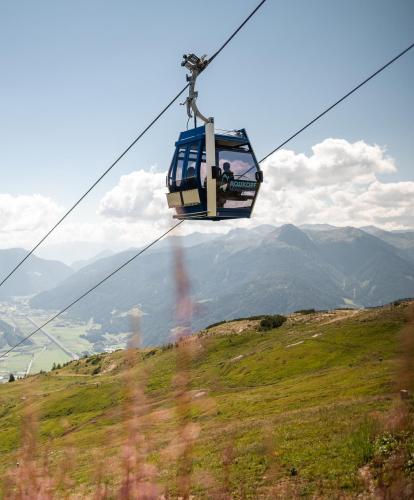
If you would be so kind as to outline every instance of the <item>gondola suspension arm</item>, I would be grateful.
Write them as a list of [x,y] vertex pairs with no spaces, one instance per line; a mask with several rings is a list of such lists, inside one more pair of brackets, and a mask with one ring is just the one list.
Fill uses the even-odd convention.
[[191,52],[190,54],[184,54],[181,66],[185,67],[190,71],[190,75],[185,76],[189,85],[189,95],[184,103],[187,107],[187,114],[190,119],[194,116],[194,126],[197,127],[197,118],[198,118],[205,123],[213,122],[213,118],[208,118],[203,115],[198,108],[196,101],[198,96],[198,92],[195,89],[196,80],[198,76],[207,66],[209,61],[206,59],[206,55],[204,55],[200,58]]

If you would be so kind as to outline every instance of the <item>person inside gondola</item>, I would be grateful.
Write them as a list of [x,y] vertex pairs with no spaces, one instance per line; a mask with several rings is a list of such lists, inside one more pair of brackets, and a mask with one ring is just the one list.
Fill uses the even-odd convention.
[[197,187],[196,172],[196,171],[195,167],[191,166],[187,168],[186,182],[187,180],[187,185],[189,188],[193,188]]
[[224,162],[223,165],[223,172],[221,175],[220,189],[225,192],[230,190],[229,189],[230,185],[230,181],[234,179],[234,174],[231,169],[231,166],[229,162]]
[[224,161],[223,166],[222,182],[224,185],[224,183],[228,184],[230,181],[234,179],[234,175],[232,171],[231,170],[231,166],[229,162],[225,162]]
[[217,198],[217,205],[219,208],[223,208],[228,198],[228,194],[230,186],[230,181],[234,179],[234,174],[231,170],[231,166],[229,162],[223,162],[223,172],[219,175],[220,182],[218,183]]

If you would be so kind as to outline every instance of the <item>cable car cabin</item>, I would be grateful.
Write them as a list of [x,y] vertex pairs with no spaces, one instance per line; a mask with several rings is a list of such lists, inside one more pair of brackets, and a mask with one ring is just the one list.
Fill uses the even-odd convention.
[[176,149],[167,177],[167,185],[169,192],[167,196],[168,206],[176,210],[174,217],[179,219],[216,220],[250,218],[263,177],[247,135],[244,129],[225,134],[214,134],[214,124],[212,120],[204,125],[181,133],[175,145]]

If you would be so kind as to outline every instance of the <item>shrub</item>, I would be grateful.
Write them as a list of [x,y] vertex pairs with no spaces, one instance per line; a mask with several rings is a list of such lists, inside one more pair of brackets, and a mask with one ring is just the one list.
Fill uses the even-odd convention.
[[398,447],[398,441],[395,436],[389,433],[386,434],[375,439],[374,448],[376,455],[383,457],[389,457]]
[[317,311],[313,308],[309,309],[303,309],[295,311],[295,313],[301,314],[304,315],[312,314],[316,312]]
[[14,382],[15,380],[15,375],[14,377],[13,373],[10,373],[8,382]]
[[98,366],[92,371],[92,375],[96,375],[100,373],[101,369],[101,366]]
[[280,315],[269,315],[269,316],[262,317],[264,318],[260,321],[260,330],[265,331],[273,329],[278,328],[283,325],[283,323],[288,319],[284,316]]

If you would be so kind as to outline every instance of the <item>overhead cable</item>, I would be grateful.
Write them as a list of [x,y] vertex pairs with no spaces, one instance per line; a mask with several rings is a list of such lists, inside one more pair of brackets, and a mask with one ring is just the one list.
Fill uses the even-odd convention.
[[161,235],[135,254],[130,258],[90,288],[64,308],[50,318],[40,326],[23,338],[15,345],[11,347],[5,352],[0,354],[0,359],[5,357],[14,350],[50,323],[88,295],[97,288],[140,256],[185,221],[182,220],[170,228]]
[[347,93],[332,104],[320,113],[300,129],[285,140],[279,145],[259,161],[262,162],[284,146],[294,138],[300,134],[312,125],[317,121],[342,102],[379,74],[409,51],[414,47],[414,43],[413,43],[402,51],[389,61],[386,63]]
[[[398,54],[365,79],[339,99],[329,106],[298,130],[267,154],[258,162],[259,164],[265,161],[269,157],[280,149],[304,131],[350,96],[396,61],[414,47],[414,43],[413,43]],[[237,177],[243,177],[255,167],[251,167],[243,173],[236,176]]]
[[[184,88],[177,93],[170,101],[142,131],[132,142],[113,162],[67,211],[64,214],[55,224],[38,242],[11,270],[0,282],[0,288],[4,284],[56,229],[102,180],[117,164],[137,143],[178,99],[190,85],[188,83]],[[208,60],[207,67],[222,51],[262,6],[266,0],[262,0],[257,6],[237,28],[230,36]]]

